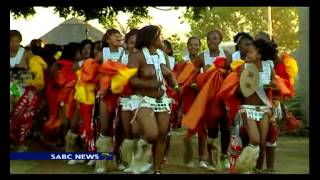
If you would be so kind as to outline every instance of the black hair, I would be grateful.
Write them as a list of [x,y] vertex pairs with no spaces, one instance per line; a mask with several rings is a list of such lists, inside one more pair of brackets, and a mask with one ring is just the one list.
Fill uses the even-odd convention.
[[[148,25],[139,30],[138,34],[137,35],[135,47],[138,49],[142,49],[143,47],[147,47],[151,45],[154,40],[156,40],[157,37],[160,36],[161,32],[161,30],[158,26],[152,25]],[[156,33],[159,32],[159,34]]]
[[86,40],[81,41],[81,50],[86,46],[84,45],[90,44],[92,47],[93,41],[89,39],[84,39]]
[[56,52],[53,51],[48,48],[42,48],[40,52],[39,56],[41,56],[47,64],[48,66],[49,67],[55,63],[56,61],[55,56]]
[[32,52],[32,54],[37,55],[39,55],[40,57],[41,51],[44,49],[40,46],[31,46],[30,49]]
[[[31,51],[31,47],[29,46],[25,46],[24,48],[26,49],[24,50]],[[22,47],[22,46],[21,45],[21,47]]]
[[42,40],[40,39],[33,39],[30,43],[30,49],[34,55],[39,55],[39,54],[42,49],[41,44]]
[[268,42],[273,41],[273,37],[271,38],[269,34],[265,32],[262,31],[256,34],[258,35],[255,36],[259,36],[259,35],[264,37],[266,41],[270,41]]
[[193,36],[189,38],[187,42],[187,46],[191,41],[193,39],[199,40],[198,41],[200,46],[201,46],[201,42],[199,37]]
[[169,48],[169,52],[167,53],[169,56],[173,56],[173,51],[171,43],[167,40],[164,40],[164,42],[165,46]]
[[243,39],[247,39],[251,41],[255,41],[254,40],[250,35],[249,33],[241,32],[235,35],[237,36],[234,36],[234,43],[236,43],[235,49],[236,51],[239,50],[239,45]]
[[220,42],[222,42],[223,38],[222,32],[218,29],[216,29],[216,28],[212,30],[207,33],[207,38],[208,38],[210,34],[217,33],[218,34],[220,38]]
[[[59,47],[59,46],[51,44],[48,44],[43,48],[40,46],[33,44],[42,41],[39,39],[37,39],[32,41],[35,43],[30,43],[30,48],[28,45],[28,48],[32,51],[33,55],[37,55],[41,57],[46,63],[48,66],[49,67],[55,63],[56,61],[55,57],[54,56],[58,50],[57,48]],[[39,40],[41,41],[38,41]]]
[[103,45],[102,47],[102,42],[101,41],[97,41],[93,43],[91,47],[90,56],[92,58],[94,58],[94,49],[97,47],[95,46],[100,46],[99,49],[100,50],[102,51]]
[[42,40],[40,39],[33,39],[30,43],[31,48],[35,47],[36,46],[41,46],[41,44]]
[[59,51],[62,51],[63,50],[61,46],[60,45],[52,44],[46,44],[44,47],[44,49],[46,49],[50,51],[54,54],[55,54]]
[[261,53],[261,60],[273,60],[274,62],[276,56],[278,52],[276,48],[276,45],[272,42],[266,42],[266,41],[262,39],[258,39],[254,41],[253,40],[253,45],[258,51],[260,55]]
[[138,34],[139,30],[135,28],[133,29],[131,29],[125,36],[125,43],[128,43],[130,37]]
[[[270,41],[270,35],[268,33],[264,32],[260,32],[256,35],[261,35],[265,37],[266,38],[261,38],[256,40],[261,40],[265,41],[271,45],[274,49],[277,49],[278,45],[274,42],[274,40],[272,36]],[[278,54],[278,49],[274,57],[271,59],[269,59],[274,61],[274,63],[278,63],[276,61],[279,59]]]
[[63,50],[62,52],[61,59],[67,59],[65,60],[75,61],[75,60],[74,56],[75,58],[76,53],[79,49],[80,52],[81,48],[81,44],[80,43],[70,42],[69,44],[65,45]]
[[233,42],[236,43],[237,43],[239,38],[247,33],[244,32],[240,32],[236,34],[233,38]]
[[110,29],[109,28],[103,36],[101,42],[102,40],[103,47],[109,47],[109,45],[106,41],[109,37],[110,36],[113,34],[118,34],[116,33],[121,34],[119,31],[113,28]]
[[10,30],[10,39],[14,37],[18,37],[21,43],[22,40],[22,36],[21,33],[17,30]]

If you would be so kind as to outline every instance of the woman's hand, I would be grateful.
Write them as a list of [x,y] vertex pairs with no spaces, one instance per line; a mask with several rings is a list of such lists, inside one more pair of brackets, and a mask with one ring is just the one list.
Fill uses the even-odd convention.
[[76,62],[72,65],[72,69],[74,72],[78,70],[79,69],[80,69],[78,62]]
[[182,95],[182,90],[178,84],[176,84],[174,88],[175,92],[180,96]]
[[273,90],[277,90],[278,89],[276,85],[272,82],[270,84],[264,85],[264,89],[268,89],[268,88]]
[[192,88],[197,91],[199,91],[199,88],[196,82],[192,82],[190,86]]

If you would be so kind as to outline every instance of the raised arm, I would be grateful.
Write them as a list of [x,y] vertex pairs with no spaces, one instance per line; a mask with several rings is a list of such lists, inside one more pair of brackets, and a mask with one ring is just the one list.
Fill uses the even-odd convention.
[[170,71],[170,64],[169,59],[167,55],[167,54],[164,53],[166,62],[166,66]]
[[34,56],[32,52],[32,51],[26,49],[24,53],[24,55],[19,65],[17,66],[27,69],[29,69],[29,63],[30,59]]
[[161,65],[161,70],[164,78],[169,85],[170,87],[175,88],[178,84],[170,68],[169,59],[167,55],[165,54],[166,65],[162,64]]
[[201,53],[201,54],[197,56],[193,62],[193,63],[197,69],[198,74],[199,73],[201,68],[204,68],[204,53]]
[[228,51],[224,51],[224,52],[226,56],[227,62],[226,61],[226,66],[223,68],[230,69],[230,65],[232,61],[232,54]]
[[271,78],[270,87],[273,89],[278,89],[277,85],[276,84],[276,78],[275,80],[276,76],[276,73],[273,67],[271,70]]

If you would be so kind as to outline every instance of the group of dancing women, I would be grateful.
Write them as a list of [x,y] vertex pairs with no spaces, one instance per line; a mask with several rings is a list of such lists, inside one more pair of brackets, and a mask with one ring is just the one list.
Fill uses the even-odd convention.
[[[277,121],[282,118],[281,100],[294,97],[294,86],[297,69],[296,61],[287,53],[279,53],[275,42],[266,32],[259,32],[254,38],[248,33],[242,32],[234,36],[235,52],[228,52],[219,45],[224,40],[221,30],[213,29],[207,33],[207,48],[200,53],[202,44],[198,36],[190,37],[187,42],[187,52],[182,59],[175,59],[174,52],[169,40],[163,40],[161,30],[158,26],[149,25],[139,29],[132,29],[123,38],[121,33],[114,28],[108,29],[100,41],[93,42],[87,39],[80,43],[72,42],[63,46],[51,44],[41,45],[41,40],[33,40],[28,47],[21,47],[22,36],[18,30],[10,30],[10,142],[15,151],[28,151],[28,138],[33,133],[38,132],[40,141],[47,145],[62,146],[66,152],[112,152],[114,160],[70,160],[66,162],[71,165],[81,163],[93,166],[95,173],[107,173],[114,167],[123,172],[136,174],[147,173],[161,174],[164,166],[170,163],[171,131],[177,128],[186,128],[185,135],[181,140],[184,150],[181,160],[187,169],[196,166],[215,172],[226,171],[233,173],[275,173],[274,167],[276,142],[279,132]],[[257,88],[249,96],[240,86],[240,78],[245,69],[253,65],[259,72]],[[198,158],[195,165],[192,138],[197,134],[198,143]],[[267,168],[263,169],[265,158]]]

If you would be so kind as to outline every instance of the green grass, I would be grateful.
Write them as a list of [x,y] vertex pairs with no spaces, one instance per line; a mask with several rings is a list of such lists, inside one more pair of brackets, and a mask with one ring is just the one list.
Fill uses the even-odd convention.
[[284,104],[288,107],[289,111],[291,111],[295,116],[300,117],[301,117],[301,96],[299,92],[300,91],[296,91],[296,95],[291,99],[289,100],[283,101],[283,105]]

